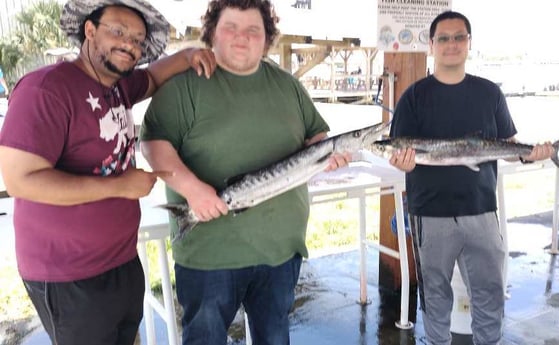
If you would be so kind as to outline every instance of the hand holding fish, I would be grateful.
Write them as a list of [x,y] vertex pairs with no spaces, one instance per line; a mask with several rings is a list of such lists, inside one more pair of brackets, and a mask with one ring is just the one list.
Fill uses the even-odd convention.
[[550,158],[555,154],[555,150],[551,142],[546,142],[542,144],[536,144],[533,148],[531,152],[528,156],[521,156],[524,161],[537,161],[546,159]]
[[334,152],[332,155],[329,159],[329,164],[325,170],[326,171],[332,171],[347,165],[352,161],[352,155],[350,152],[338,153]]
[[409,172],[413,170],[416,166],[415,157],[415,150],[412,148],[403,148],[405,149],[396,150],[389,159],[389,163],[396,168],[405,172]]
[[514,161],[521,157],[526,160],[541,160],[549,158],[559,167],[559,140],[552,144],[547,142],[539,145],[531,145],[519,143],[514,140],[494,139],[486,139],[468,136],[468,137],[448,139],[429,139],[400,137],[378,140],[371,145],[370,150],[377,155],[390,159],[390,163],[396,167],[407,172],[412,171],[416,164],[438,166],[454,166],[463,165],[474,171],[479,171],[479,164],[502,159]]
[[228,213],[228,208],[224,201],[218,196],[216,190],[210,185],[198,180],[197,182],[192,184],[188,190],[188,195],[185,196],[192,211],[198,220],[204,222],[217,218]]
[[[281,160],[277,161],[254,172],[248,173],[218,193],[210,186],[198,184],[199,191],[189,185],[189,191],[181,193],[187,198],[187,203],[160,205],[175,216],[177,220],[179,231],[173,238],[173,242],[179,240],[187,233],[194,228],[200,220],[208,220],[220,215],[215,210],[223,214],[228,210],[236,213],[250,208],[296,187],[307,183],[309,179],[322,171],[346,165],[351,161],[351,154],[361,149],[370,147],[382,134],[388,127],[389,123],[380,123],[375,125],[340,134],[329,138],[324,138],[325,134],[318,134],[306,143],[306,147]],[[217,203],[215,197],[221,199],[222,203]]]

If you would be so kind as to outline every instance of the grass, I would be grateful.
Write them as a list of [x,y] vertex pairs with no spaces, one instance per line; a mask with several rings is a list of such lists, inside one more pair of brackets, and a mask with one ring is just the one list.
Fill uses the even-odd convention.
[[[307,234],[307,243],[311,256],[317,256],[334,251],[356,248],[358,239],[358,231],[359,207],[357,199],[350,199],[312,205]],[[2,345],[14,344],[36,324],[30,323],[33,319],[35,312],[31,303],[28,298],[17,272],[15,258],[4,255],[0,267],[0,341]],[[507,219],[553,210],[555,196],[553,187],[555,179],[555,168],[530,172],[519,173],[505,177]],[[369,240],[378,240],[379,210],[379,196],[369,196],[366,200],[368,235]],[[156,294],[161,291],[160,273],[158,267],[156,244],[148,243],[148,256],[150,263],[150,274],[153,290]],[[174,286],[174,275],[171,271],[171,281]]]

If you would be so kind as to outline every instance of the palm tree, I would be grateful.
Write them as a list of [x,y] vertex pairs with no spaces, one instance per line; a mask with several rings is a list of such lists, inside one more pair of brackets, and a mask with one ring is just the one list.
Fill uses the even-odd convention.
[[48,48],[65,47],[70,47],[69,43],[65,35],[59,27],[59,22],[62,9],[62,5],[56,0],[40,0],[22,11],[16,16],[18,27],[14,34],[0,41],[0,62],[9,84],[13,85],[14,81],[20,77],[26,72],[46,64],[44,53]]
[[16,34],[19,40],[25,55],[37,55],[41,56],[46,49],[57,47],[68,47],[68,42],[65,35],[59,27],[59,23],[62,7],[58,2],[54,0],[48,1],[39,1],[32,6],[19,13],[16,17],[20,27]]

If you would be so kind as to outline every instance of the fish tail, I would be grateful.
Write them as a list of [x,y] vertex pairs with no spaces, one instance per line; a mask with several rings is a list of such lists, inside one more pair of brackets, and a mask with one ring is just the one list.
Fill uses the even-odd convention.
[[198,219],[192,211],[187,203],[180,204],[166,204],[158,206],[171,212],[172,216],[177,220],[178,228],[178,233],[172,238],[172,243],[179,241],[197,225],[199,221]]
[[558,158],[559,152],[559,139],[552,144],[552,145],[554,149],[554,152],[551,158],[551,159],[558,168],[559,166],[559,156]]

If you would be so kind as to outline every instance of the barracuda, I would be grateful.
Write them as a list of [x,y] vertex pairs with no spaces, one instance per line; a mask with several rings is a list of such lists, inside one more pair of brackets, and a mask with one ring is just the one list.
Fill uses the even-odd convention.
[[[533,148],[531,145],[502,140],[490,140],[473,137],[443,140],[435,139],[422,139],[401,137],[376,141],[370,148],[373,153],[386,158],[390,158],[395,151],[407,148],[413,148],[415,151],[415,160],[416,164],[427,165],[446,166],[455,165],[463,165],[475,171],[479,171],[479,164],[484,162],[493,161],[500,159],[516,158],[529,155]],[[555,150],[551,159],[559,168],[559,160],[557,155],[559,150],[559,140],[552,144]]]
[[[333,153],[356,152],[361,149],[368,149],[376,140],[380,138],[388,127],[389,123],[380,123],[375,125],[355,130],[325,139],[307,147],[281,160],[259,170],[246,175],[217,194],[228,206],[229,211],[239,212],[259,204],[287,191],[306,183],[316,174],[323,171],[329,165],[329,159]],[[179,233],[173,238],[173,242],[179,240],[196,226],[199,220],[187,203],[160,205],[171,212],[178,221]]]

